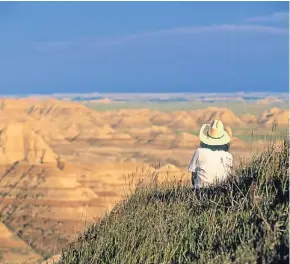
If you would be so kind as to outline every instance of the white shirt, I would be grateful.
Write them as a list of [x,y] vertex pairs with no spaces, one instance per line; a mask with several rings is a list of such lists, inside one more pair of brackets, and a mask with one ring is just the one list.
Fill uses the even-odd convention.
[[229,152],[223,151],[215,151],[205,148],[198,148],[195,152],[191,160],[188,170],[196,173],[196,178],[194,178],[194,186],[197,188],[206,186],[206,185],[215,183],[216,181],[220,181],[225,179],[231,173],[233,157]]

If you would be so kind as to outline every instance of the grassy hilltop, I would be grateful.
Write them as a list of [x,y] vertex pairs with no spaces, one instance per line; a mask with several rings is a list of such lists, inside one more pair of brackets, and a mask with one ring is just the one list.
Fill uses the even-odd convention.
[[190,186],[183,186],[179,184],[145,187],[137,188],[134,194],[127,200],[117,205],[113,211],[99,223],[92,226],[75,242],[66,247],[63,251],[59,264],[78,263],[88,264],[93,263],[128,263],[132,264],[149,263],[289,263],[289,217],[288,212],[289,180],[288,176],[289,158],[289,145],[286,139],[282,146],[270,148],[267,153],[253,158],[252,163],[248,166],[241,166],[227,183],[211,188],[198,201]]

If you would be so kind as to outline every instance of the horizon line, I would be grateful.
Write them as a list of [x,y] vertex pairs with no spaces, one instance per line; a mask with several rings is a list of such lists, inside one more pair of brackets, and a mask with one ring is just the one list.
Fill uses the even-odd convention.
[[289,92],[280,92],[270,91],[272,92],[267,91],[263,92],[264,91],[253,91],[249,92],[245,91],[236,91],[234,92],[92,92],[76,93],[78,92],[72,93],[68,92],[68,93],[23,93],[8,94],[6,93],[4,94],[0,93],[0,98],[8,96],[9,97],[33,96],[67,96],[72,95],[70,96],[85,95],[137,95],[159,95],[157,94],[165,95],[163,94],[170,95],[193,94],[197,95],[200,94],[213,94],[211,95],[218,94],[228,94],[226,95],[233,94],[245,94],[243,95],[252,94],[289,94]]

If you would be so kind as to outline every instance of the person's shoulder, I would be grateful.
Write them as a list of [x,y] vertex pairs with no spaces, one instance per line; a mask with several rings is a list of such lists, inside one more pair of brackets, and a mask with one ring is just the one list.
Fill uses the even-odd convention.
[[195,152],[199,154],[205,152],[205,150],[206,149],[202,148],[198,147],[200,148],[196,148]]
[[198,154],[198,155],[202,157],[203,156],[207,157],[212,155],[213,151],[207,148],[197,148],[196,150]]
[[233,159],[233,157],[231,153],[229,152],[225,152],[226,156],[231,159]]

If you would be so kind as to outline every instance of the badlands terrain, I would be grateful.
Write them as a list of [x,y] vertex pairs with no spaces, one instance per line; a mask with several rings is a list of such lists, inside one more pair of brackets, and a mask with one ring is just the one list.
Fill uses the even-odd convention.
[[234,135],[231,148],[237,167],[242,157],[247,163],[247,157],[251,157],[254,153],[263,151],[269,141],[278,140],[285,136],[289,128],[288,95],[197,95],[96,95],[53,95],[42,97],[33,95],[19,98],[0,98],[0,263],[19,263],[24,260],[28,263],[39,263],[52,256],[59,254],[64,245],[73,239],[93,221],[97,221],[113,208],[117,201],[124,199],[132,191],[139,180],[149,181],[157,174],[159,181],[172,180],[181,180],[188,181],[189,175],[186,169],[195,148],[199,145],[198,132],[201,125],[210,122],[214,119],[220,119],[227,125],[231,126]]

